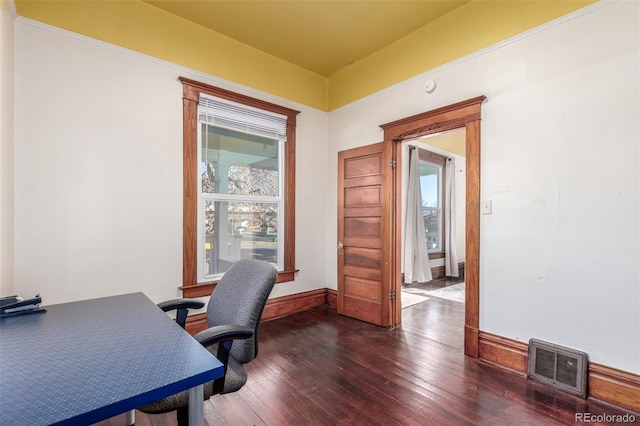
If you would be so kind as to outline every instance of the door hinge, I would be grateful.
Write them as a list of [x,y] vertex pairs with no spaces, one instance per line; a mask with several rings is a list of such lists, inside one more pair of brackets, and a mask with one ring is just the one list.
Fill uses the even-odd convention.
[[390,294],[390,301],[395,301],[396,299],[396,293],[395,291],[391,291]]
[[396,168],[396,160],[395,158],[391,158],[390,163],[391,168],[394,169]]

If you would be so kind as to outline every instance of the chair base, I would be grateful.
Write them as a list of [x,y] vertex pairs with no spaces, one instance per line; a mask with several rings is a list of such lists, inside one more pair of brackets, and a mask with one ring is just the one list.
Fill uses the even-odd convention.
[[189,413],[188,406],[184,407],[181,407],[176,410],[177,420],[177,422],[178,426],[188,426],[189,424]]

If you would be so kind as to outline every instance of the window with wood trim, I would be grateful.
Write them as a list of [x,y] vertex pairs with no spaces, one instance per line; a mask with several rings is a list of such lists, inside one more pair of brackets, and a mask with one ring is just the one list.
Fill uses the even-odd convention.
[[447,159],[445,156],[419,148],[419,168],[422,196],[422,207],[426,236],[428,253],[430,258],[439,258],[444,256],[444,225],[446,168],[445,166]]
[[183,85],[183,135],[184,139],[183,174],[183,296],[190,297],[209,295],[214,285],[231,264],[242,258],[255,258],[271,262],[278,270],[278,282],[294,280],[295,267],[295,130],[298,111],[184,78],[179,78]]

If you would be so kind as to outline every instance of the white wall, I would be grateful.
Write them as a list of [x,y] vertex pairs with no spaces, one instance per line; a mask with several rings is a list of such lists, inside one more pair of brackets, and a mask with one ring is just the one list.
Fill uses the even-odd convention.
[[[176,79],[180,74],[302,110],[297,138],[297,267],[301,269],[295,282],[277,285],[272,297],[323,287],[336,288],[337,151],[381,141],[383,134],[377,125],[484,94],[489,98],[483,106],[481,191],[483,199],[493,199],[493,215],[481,217],[480,329],[524,341],[533,336],[589,352],[591,360],[640,374],[640,251],[639,166],[640,115],[638,2],[599,3],[544,29],[424,74],[327,114],[182,69],[18,18],[15,25],[15,292],[26,295],[40,291],[47,304],[141,290],[156,301],[176,296],[181,279],[182,191],[181,160],[181,85]],[[421,87],[429,77],[439,84],[434,94],[426,95]]]
[[300,270],[295,282],[278,284],[272,296],[326,287],[325,257],[317,254],[325,252],[327,220],[325,202],[327,114],[201,74],[18,17],[16,27],[15,179],[15,291],[22,295],[41,294],[45,303],[50,304],[129,292],[142,291],[155,301],[177,297],[182,274],[182,85],[176,78],[183,76],[220,86],[302,111],[298,118],[297,143],[297,192],[296,265]]
[[14,189],[13,185],[14,177],[13,153],[14,149],[14,114],[13,110],[14,96],[14,25],[15,11],[12,4],[4,0],[0,0],[0,142],[0,296],[12,295],[14,291],[14,261],[13,254],[14,232]]
[[[480,329],[526,342],[532,336],[589,352],[592,361],[640,374],[640,210],[639,205],[640,175],[639,5],[638,1],[601,2],[517,39],[442,67],[341,108],[330,113],[328,208],[330,215],[327,246],[331,254],[336,243],[336,185],[338,151],[381,141],[383,135],[377,125],[481,95],[488,96],[482,108],[481,198],[493,200],[493,215],[481,216],[480,283]],[[336,262],[329,261],[327,274],[332,288],[336,288]],[[431,77],[439,86],[432,95],[426,95],[422,84]]]

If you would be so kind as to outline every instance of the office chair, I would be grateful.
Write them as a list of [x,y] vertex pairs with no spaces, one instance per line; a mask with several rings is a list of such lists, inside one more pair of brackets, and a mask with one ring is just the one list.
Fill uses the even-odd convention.
[[[267,262],[249,259],[238,261],[230,267],[220,280],[213,291],[207,307],[207,318],[208,328],[193,337],[215,355],[225,367],[225,376],[204,385],[204,399],[209,399],[211,395],[230,393],[238,390],[247,382],[247,373],[243,365],[255,359],[258,353],[258,329],[261,316],[268,297],[276,281],[277,275],[276,269]],[[163,413],[177,410],[178,425],[188,424],[188,390],[138,408],[142,412],[153,414]],[[166,312],[177,310],[176,322],[184,329],[189,309],[203,308],[204,303],[187,299],[174,299],[157,305]]]

